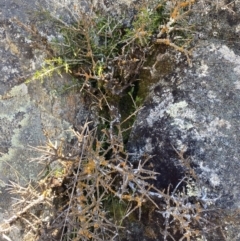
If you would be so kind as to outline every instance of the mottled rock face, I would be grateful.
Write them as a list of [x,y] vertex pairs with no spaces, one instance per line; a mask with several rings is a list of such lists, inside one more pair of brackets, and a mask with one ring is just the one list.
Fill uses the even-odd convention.
[[[36,180],[43,167],[35,162],[30,162],[31,158],[35,157],[40,154],[32,150],[29,146],[35,146],[44,145],[45,141],[44,133],[47,133],[51,140],[58,140],[63,137],[69,141],[71,138],[69,130],[72,126],[78,128],[85,123],[86,119],[90,120],[92,118],[88,107],[91,103],[86,104],[80,93],[73,90],[68,92],[64,91],[64,86],[71,86],[72,80],[72,76],[64,75],[62,77],[54,75],[43,83],[36,81],[25,85],[25,81],[37,70],[41,67],[45,58],[50,52],[48,41],[62,36],[57,35],[56,24],[51,18],[47,19],[43,12],[48,9],[55,18],[60,18],[67,23],[75,21],[79,16],[78,7],[82,7],[87,12],[90,8],[89,1],[70,0],[66,1],[10,0],[0,0],[0,76],[0,194],[0,220],[6,219],[12,215],[11,210],[12,199],[10,195],[6,190],[6,186],[11,181],[24,185],[31,180]],[[21,240],[21,228],[20,225],[18,231],[13,231],[9,237],[13,240]],[[108,8],[103,1],[93,1],[93,5],[97,8],[99,3],[104,8]],[[125,0],[124,3],[129,2]]]
[[[204,40],[199,40],[192,57],[193,67],[184,66],[181,61],[174,65],[174,71],[166,76],[159,78],[159,83],[153,86],[144,105],[144,109],[139,113],[130,137],[129,150],[133,153],[153,155],[151,161],[155,171],[161,172],[155,184],[161,188],[167,188],[170,182],[174,187],[187,169],[180,159],[181,154],[189,160],[208,196],[214,198],[221,196],[216,203],[218,207],[231,210],[240,208],[240,184],[239,147],[240,141],[239,137],[240,121],[240,60],[239,43],[237,39],[233,40],[233,36],[238,34],[240,21],[235,17],[233,22],[229,20],[230,13],[225,8],[221,21],[218,14],[211,16],[218,16],[218,31],[227,29],[224,34],[219,33],[216,38],[210,35],[214,29],[212,25],[214,21],[208,14],[209,25],[203,33],[209,37]],[[234,232],[227,237],[237,237],[238,233]],[[235,7],[236,15],[239,10],[239,2]]]
[[[64,74],[63,78],[55,75],[44,83],[39,82],[24,83],[41,65],[46,55],[46,39],[51,39],[54,35],[54,22],[44,22],[38,11],[42,8],[52,9],[49,3],[35,1],[19,0],[0,0],[0,54],[1,58],[0,65],[0,167],[0,221],[7,219],[12,213],[11,208],[12,200],[10,195],[6,190],[6,186],[11,181],[24,185],[31,180],[36,180],[43,167],[35,162],[30,162],[30,160],[40,154],[30,148],[45,144],[44,132],[47,132],[52,140],[58,140],[62,137],[70,139],[69,132],[65,131],[70,129],[72,125],[78,126],[86,119],[89,114],[83,104],[83,100],[79,93],[71,92],[66,92],[62,94],[62,87],[72,81],[71,77]],[[13,240],[21,240],[21,226],[20,229],[11,233],[9,237]],[[31,35],[33,29],[37,34]],[[0,240],[4,240],[0,235]]]
[[[137,157],[147,153],[153,155],[148,167],[160,173],[155,185],[159,188],[167,188],[171,183],[174,188],[182,177],[187,169],[180,160],[180,154],[189,159],[202,185],[207,191],[208,197],[215,198],[221,196],[218,200],[218,205],[223,208],[240,208],[240,168],[239,164],[240,94],[240,55],[238,39],[240,35],[240,3],[234,0],[232,5],[219,0],[214,10],[208,11],[207,0],[202,0],[196,9],[197,14],[188,21],[196,24],[196,31],[200,32],[194,34],[199,37],[193,52],[192,60],[193,65],[192,69],[185,63],[183,55],[169,50],[173,63],[167,63],[169,70],[164,74],[159,73],[159,78],[159,82],[153,86],[145,102],[144,107],[139,113],[131,135],[128,148],[130,152],[137,154],[134,161],[138,161]],[[69,129],[72,124],[78,126],[86,119],[89,113],[83,105],[81,97],[75,93],[61,95],[57,92],[61,86],[72,80],[68,75],[63,78],[54,76],[51,80],[43,84],[39,82],[27,85],[23,82],[41,66],[45,56],[46,40],[55,37],[54,23],[45,21],[37,13],[40,7],[50,9],[58,17],[65,13],[64,20],[67,22],[71,21],[71,10],[79,0],[59,1],[55,5],[44,1],[24,0],[0,0],[0,100],[0,185],[1,189],[0,202],[0,220],[7,218],[5,212],[11,203],[11,199],[5,188],[5,184],[10,180],[26,184],[31,179],[36,178],[41,168],[34,163],[29,163],[29,159],[37,155],[28,147],[43,144],[45,140],[43,130],[47,131],[52,139],[60,138],[64,130]],[[119,1],[113,4],[103,1],[93,1],[93,5],[102,4],[106,10],[119,12]],[[37,28],[40,34],[30,38],[29,30]],[[12,233],[11,240],[20,240],[18,233]],[[89,9],[88,1],[82,1],[82,8]],[[23,25],[17,23],[12,18],[17,18]],[[63,4],[67,4],[69,10],[64,10]],[[157,79],[158,73],[155,71],[153,78]],[[128,0],[121,1],[128,4]]]
[[[0,160],[0,180],[7,183],[9,179],[17,181],[16,173],[12,172],[10,166],[19,171],[19,180],[26,182],[37,177],[39,170],[38,164],[29,164],[29,159],[35,155],[30,154],[34,152],[27,146],[35,146],[44,144],[45,140],[43,133],[44,130],[48,133],[50,138],[56,139],[60,138],[64,130],[69,129],[71,125],[80,126],[89,114],[83,105],[83,100],[79,93],[73,92],[63,92],[63,86],[67,85],[71,85],[72,77],[64,74],[62,77],[55,75],[43,82],[37,81],[27,84],[23,83],[40,68],[48,52],[47,38],[50,41],[56,34],[56,30],[53,22],[47,20],[41,15],[44,10],[52,10],[56,17],[61,13],[66,6],[73,6],[70,1],[64,5],[60,2],[54,5],[52,1],[48,2],[28,1],[24,0],[8,1],[0,1],[1,10],[0,21],[0,54],[1,58],[0,65],[1,70],[0,75],[0,149],[1,153]],[[66,14],[65,18],[68,19],[70,13],[65,10]],[[14,165],[17,163],[21,163],[21,165]]]
[[[175,166],[172,171],[179,172],[178,162],[178,155],[174,148],[179,152],[184,151],[186,157],[191,157],[193,163],[198,166],[199,175],[203,177],[213,188],[221,187],[224,183],[229,187],[233,184],[233,180],[226,170],[232,167],[233,174],[237,170],[233,160],[237,161],[239,118],[238,102],[240,104],[239,91],[239,56],[235,54],[233,50],[228,48],[226,45],[218,43],[212,43],[207,46],[200,47],[194,52],[193,63],[193,68],[177,72],[165,77],[165,81],[169,81],[168,86],[159,84],[155,86],[151,92],[143,110],[139,114],[134,129],[132,133],[131,142],[134,143],[131,147],[131,151],[137,153],[142,153],[157,154],[153,158],[154,162],[158,163],[161,176],[171,175],[167,170],[166,174],[163,166]],[[175,176],[179,179],[180,173],[179,173]],[[235,175],[235,180],[240,177]],[[165,186],[165,180],[161,185]]]

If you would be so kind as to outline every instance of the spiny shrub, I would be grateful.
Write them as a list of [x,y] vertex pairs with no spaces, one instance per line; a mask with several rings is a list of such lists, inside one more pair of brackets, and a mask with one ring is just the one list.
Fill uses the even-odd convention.
[[[36,72],[32,79],[43,79],[51,75],[55,72],[61,70],[71,74],[78,79],[82,86],[81,90],[87,89],[94,93],[99,89],[105,93],[110,93],[116,95],[120,94],[137,80],[138,75],[146,60],[146,56],[153,50],[155,45],[162,44],[175,48],[178,51],[184,53],[187,58],[188,63],[191,64],[190,57],[190,52],[188,49],[190,39],[189,34],[190,28],[185,21],[187,14],[191,12],[191,7],[196,0],[181,1],[177,0],[173,1],[157,0],[146,1],[148,0],[134,4],[130,7],[135,14],[131,16],[123,13],[122,15],[113,15],[104,9],[91,7],[87,12],[81,8],[81,4],[77,5],[71,10],[67,7],[66,8],[74,20],[71,25],[59,19],[59,30],[62,38],[51,43],[54,54],[50,60],[46,60],[45,64],[42,69]],[[57,17],[49,14],[53,18],[55,22]]]
[[[15,215],[0,225],[0,233],[9,231],[14,222],[19,219],[25,224],[25,235],[31,233],[33,240],[61,241],[66,240],[72,241],[83,240],[117,240],[120,235],[123,221],[135,212],[141,220],[142,209],[146,204],[154,207],[155,215],[160,215],[164,221],[159,226],[159,235],[161,234],[164,240],[192,240],[203,235],[206,228],[211,226],[204,215],[207,211],[207,198],[196,190],[195,201],[191,200],[192,194],[188,191],[179,191],[178,187],[185,181],[193,187],[188,177],[183,178],[171,193],[156,189],[149,181],[156,178],[157,173],[145,167],[150,157],[141,157],[136,167],[130,162],[122,141],[120,126],[115,124],[112,128],[102,129],[100,136],[95,129],[90,130],[89,123],[86,123],[79,132],[72,130],[75,142],[73,146],[63,140],[54,143],[48,139],[47,145],[37,148],[43,155],[35,160],[44,165],[43,176],[37,185],[30,184],[26,187],[22,187],[15,183],[11,184],[10,188],[11,192],[20,196],[18,202],[14,205]],[[116,199],[127,209],[116,220],[111,213],[111,200],[116,203]]]
[[[146,166],[150,157],[140,157],[136,166],[129,161],[129,156],[124,147],[121,125],[117,114],[110,113],[112,120],[101,130],[91,129],[88,122],[78,131],[72,131],[74,143],[70,145],[64,140],[54,143],[49,138],[46,146],[35,148],[43,154],[34,161],[46,166],[40,176],[44,174],[36,185],[30,184],[26,187],[22,187],[15,183],[11,184],[9,191],[20,196],[14,207],[16,214],[0,225],[0,233],[8,232],[14,222],[19,219],[24,222],[26,231],[32,234],[34,240],[60,241],[97,240],[117,240],[124,220],[137,212],[141,220],[142,209],[146,203],[154,207],[154,214],[162,217],[164,221],[159,224],[159,231],[164,241],[171,240],[194,240],[205,235],[207,226],[212,227],[205,216],[208,206],[206,202],[207,198],[199,192],[194,196],[186,190],[179,191],[178,187],[184,182],[190,185],[190,178],[193,172],[189,171],[189,166],[185,164],[188,171],[187,177],[180,180],[179,185],[171,192],[156,189],[149,181],[156,178],[157,173]],[[195,1],[173,1],[157,0],[155,1],[143,1],[135,8],[137,13],[128,27],[124,27],[123,18],[116,19],[106,13],[98,13],[91,10],[91,15],[85,13],[77,7],[78,17],[71,26],[61,20],[61,33],[63,38],[63,42],[57,42],[53,48],[55,56],[46,62],[44,68],[36,73],[33,78],[42,79],[47,76],[51,76],[56,70],[60,75],[62,70],[75,76],[81,83],[81,90],[85,89],[93,93],[98,90],[104,94],[105,101],[110,95],[119,95],[137,79],[138,73],[145,61],[145,56],[153,44],[165,44],[185,54],[190,65],[189,51],[185,48],[186,40],[177,36],[181,31],[182,22]],[[111,215],[111,200],[125,204],[126,209],[117,220]],[[107,104],[111,113],[115,108]]]

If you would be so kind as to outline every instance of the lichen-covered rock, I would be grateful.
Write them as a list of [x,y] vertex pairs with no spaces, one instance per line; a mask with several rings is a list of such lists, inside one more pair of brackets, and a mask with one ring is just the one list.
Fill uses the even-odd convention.
[[[10,207],[13,202],[10,195],[6,190],[7,185],[12,181],[23,185],[27,184],[30,180],[36,180],[43,166],[39,166],[37,162],[30,162],[30,160],[40,154],[30,148],[45,144],[45,133],[52,140],[58,140],[63,137],[70,141],[71,137],[69,129],[73,126],[77,128],[84,124],[86,120],[93,119],[91,115],[92,113],[88,107],[93,103],[86,103],[84,97],[72,87],[74,84],[71,77],[67,75],[60,76],[54,75],[43,82],[37,81],[33,81],[27,84],[24,83],[37,70],[42,67],[45,57],[52,54],[52,50],[49,45],[49,41],[55,38],[62,39],[62,37],[56,30],[56,23],[59,20],[66,24],[70,24],[77,20],[80,16],[79,10],[91,11],[92,6],[96,8],[100,7],[111,11],[116,7],[116,12],[120,11],[119,5],[123,2],[125,4],[131,1],[123,0],[109,6],[105,5],[105,1],[85,1],[73,0],[63,1],[11,0],[0,0],[0,54],[1,58],[0,67],[0,175],[0,221],[7,219],[11,213]],[[21,226],[19,226],[17,232],[11,232],[8,239],[17,240],[21,240]],[[2,235],[0,239],[7,240]]]
[[[33,150],[30,146],[35,147],[45,144],[45,138],[44,134],[47,133],[49,138],[53,140],[58,140],[62,137],[70,140],[70,132],[68,131],[73,125],[78,126],[88,118],[89,114],[83,103],[83,99],[77,92],[63,92],[63,86],[67,85],[71,85],[72,78],[67,75],[59,76],[55,75],[50,78],[44,83],[37,81],[26,84],[24,83],[42,64],[48,50],[47,39],[53,39],[55,32],[54,23],[50,21],[43,21],[41,14],[39,14],[39,10],[52,7],[43,0],[40,6],[38,1],[17,0],[11,1],[0,0],[0,54],[1,58],[0,65],[0,168],[0,220],[2,221],[11,215],[11,205],[13,201],[6,189],[10,181],[25,185],[31,180],[36,180],[43,167],[36,162],[30,162],[32,158],[35,158],[39,153]],[[20,240],[21,227],[20,226],[8,236],[13,240]],[[6,240],[6,239],[0,236],[0,240]]]
[[[185,173],[192,170],[182,162],[181,156],[189,160],[202,186],[202,192],[207,193],[208,198],[217,199],[216,206],[230,211],[240,209],[239,140],[238,136],[240,117],[239,107],[240,103],[240,56],[238,39],[240,31],[240,5],[237,1],[227,4],[223,1],[211,2],[200,0],[194,9],[196,13],[187,21],[196,25],[195,38],[199,38],[193,51],[192,61],[194,66],[190,68],[183,60],[184,56],[171,50],[161,60],[155,70],[148,66],[155,83],[158,77],[160,81],[152,87],[144,105],[144,109],[140,111],[132,132],[128,148],[131,153],[135,153],[135,161],[143,154],[153,154],[149,167],[160,173],[155,185],[159,188],[167,188],[171,183],[174,188]],[[70,133],[63,131],[69,129],[72,125],[79,126],[88,118],[89,113],[83,104],[83,100],[79,94],[72,92],[63,94],[59,91],[64,84],[71,82],[71,77],[66,75],[62,78],[55,76],[43,84],[39,82],[33,82],[27,85],[23,82],[42,65],[46,52],[50,51],[47,40],[55,38],[54,22],[46,21],[37,10],[43,8],[50,9],[56,18],[60,17],[69,24],[78,13],[71,10],[77,9],[79,1],[72,0],[64,1],[41,1],[41,6],[37,0],[0,0],[0,53],[1,57],[0,70],[0,183],[1,188],[0,203],[0,220],[8,217],[6,211],[12,202],[10,195],[6,192],[5,185],[10,181],[25,183],[36,178],[41,168],[35,163],[30,163],[29,159],[38,155],[28,147],[45,143],[43,132],[47,132],[50,138],[59,139],[64,135],[67,139]],[[99,3],[106,11],[119,13],[121,3],[128,4],[132,1],[125,0],[113,2],[101,0],[91,2],[96,8]],[[227,240],[239,240],[239,234],[229,225]],[[10,234],[11,240],[20,240],[20,231]],[[83,9],[89,9],[89,1],[81,1]],[[210,4],[215,4],[214,8],[209,8]],[[142,229],[135,232],[141,233]]]
[[[193,51],[192,62],[194,67],[184,66],[182,61],[173,64],[175,70],[170,74],[159,77],[159,83],[152,86],[143,108],[138,115],[132,131],[129,143],[129,151],[140,155],[147,154],[154,155],[151,159],[151,166],[160,174],[155,183],[159,188],[166,188],[171,184],[174,188],[184,174],[192,169],[182,162],[181,156],[190,162],[190,166],[194,169],[201,186],[201,191],[211,198],[217,198],[216,206],[228,211],[229,215],[240,210],[240,192],[239,139],[240,117],[239,109],[240,103],[240,60],[239,43],[235,37],[239,30],[240,19],[236,17],[239,13],[240,3],[235,3],[234,8],[235,13],[230,11],[232,5],[220,10],[224,17],[217,24],[221,31],[225,31],[224,35],[214,33],[210,36],[213,31],[212,25],[214,21],[213,16],[220,18],[219,10],[208,13],[208,25],[203,32],[207,39],[199,39],[197,45]],[[226,240],[239,240],[239,223],[235,221],[234,228],[228,222]],[[233,14],[232,20],[228,18]],[[137,160],[136,156],[133,161]]]

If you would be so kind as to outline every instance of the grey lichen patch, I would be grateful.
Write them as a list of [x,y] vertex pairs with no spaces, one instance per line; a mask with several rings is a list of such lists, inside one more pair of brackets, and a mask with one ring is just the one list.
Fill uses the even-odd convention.
[[36,179],[38,174],[40,171],[40,167],[35,163],[29,160],[39,154],[31,150],[30,146],[34,146],[43,145],[45,141],[45,138],[43,134],[44,130],[48,134],[49,138],[59,139],[63,137],[70,140],[71,138],[71,132],[65,131],[70,129],[71,125],[57,116],[54,116],[51,106],[51,99],[41,87],[37,85],[39,88],[39,94],[37,98],[38,102],[34,102],[29,94],[28,87],[25,83],[12,88],[8,93],[0,96],[0,106],[1,110],[0,117],[0,123],[2,123],[0,130],[1,137],[1,150],[2,154],[0,158],[0,179],[2,179],[3,183],[9,180],[17,181],[25,184],[29,179]]
[[[169,92],[167,92],[162,95],[163,101],[159,102],[159,104],[157,105],[152,109],[150,109],[150,112],[146,119],[147,123],[148,123],[149,127],[151,127],[155,124],[154,123],[161,119],[166,111],[166,107],[170,106],[170,104],[172,104],[174,100],[173,95]],[[158,103],[157,101],[160,101],[160,99],[155,97],[154,102]]]
[[197,71],[199,75],[199,76],[203,77],[207,76],[209,71],[208,72],[209,67],[204,61],[203,59],[201,62],[201,65]]
[[19,112],[26,112],[27,108],[29,107],[30,101],[29,97],[27,94],[27,86],[24,84],[20,84],[22,85],[16,86],[8,92],[3,95],[0,96],[1,109],[0,118],[6,117],[9,121],[12,121],[16,114],[16,109],[18,113]]
[[152,143],[152,139],[151,138],[147,138],[146,141],[145,150],[147,153],[151,153],[153,148]]
[[218,118],[220,117],[215,117],[209,124],[206,124],[204,129],[199,130],[198,134],[196,134],[195,138],[199,140],[201,139],[204,140],[205,138],[209,138],[212,141],[219,137],[227,137],[227,135],[223,133],[225,129],[229,130],[231,127],[231,125],[229,121],[222,119]]
[[41,128],[41,121],[39,112],[30,101],[28,94],[27,87],[24,83],[15,87],[8,93],[1,97],[0,104],[1,108],[0,121],[7,124],[1,127],[1,136],[3,135],[7,137],[7,141],[5,149],[0,158],[0,177],[5,183],[9,180],[24,182],[24,184],[27,180],[36,178],[39,171],[38,164],[29,162],[29,157],[34,155],[33,151],[29,149],[29,145],[34,146],[39,145],[44,139]]
[[220,180],[219,176],[215,173],[211,173],[210,179],[209,180],[211,185],[213,185],[211,186],[215,188],[216,187],[220,185]]
[[0,139],[0,151],[1,153],[5,153],[8,152],[8,149],[11,145],[11,136],[12,138],[14,128],[13,127],[18,125],[18,123],[23,119],[23,115],[20,111],[20,113],[18,113],[14,119],[15,120],[9,121],[6,117],[0,118],[0,130],[1,134]]
[[180,113],[184,111],[185,111],[185,109],[188,105],[186,101],[181,101],[177,103],[175,103],[170,105],[168,109],[166,111],[170,116],[174,118],[178,116],[179,116]]
[[226,60],[235,65],[236,66],[232,69],[237,73],[235,74],[240,74],[240,56],[235,54],[233,50],[228,48],[226,45],[222,45],[218,50],[218,53],[219,51],[221,57]]
[[173,118],[173,124],[179,127],[180,129],[185,130],[191,129],[193,127],[192,122],[195,118],[195,111],[190,109],[191,108],[187,108],[188,104],[185,100],[170,105],[166,111],[169,115],[169,116]]
[[208,180],[209,184],[214,188],[218,187],[221,183],[220,176],[215,172],[216,171],[212,169],[205,165],[205,167],[203,163],[203,162],[198,163],[200,164],[199,166],[202,172],[202,177],[203,175],[205,179]]
[[[193,127],[191,123],[195,118],[195,111],[188,108],[188,103],[185,101],[181,101],[176,103],[172,103],[174,102],[173,94],[169,93],[165,95],[165,99],[162,102],[155,106],[155,108],[150,110],[150,112],[146,120],[149,126],[152,127],[154,123],[158,121],[165,115],[169,115],[172,119],[173,120],[172,125],[176,125],[177,126],[181,129],[187,130]],[[155,100],[153,101],[156,101],[156,97]]]
[[[62,94],[59,91],[60,85],[64,85],[69,80],[70,76],[65,76],[65,74],[63,78],[55,74],[52,78],[47,80],[43,83],[36,81],[29,83],[29,96],[31,100],[39,110],[41,114],[40,115],[42,126],[44,130],[47,134],[49,138],[59,139],[64,138],[71,139],[71,132],[69,131],[73,125],[69,123],[76,117],[76,111],[82,104],[78,95],[77,99],[73,91],[69,95],[68,93]],[[71,101],[68,100],[71,99]]]
[[66,139],[66,140],[70,141],[72,137],[73,136],[71,131],[72,125],[66,121],[64,120],[59,119],[51,115],[50,114],[50,113],[46,111],[43,106],[40,106],[41,114],[41,121],[44,130],[49,137],[52,138],[59,140],[62,138]]

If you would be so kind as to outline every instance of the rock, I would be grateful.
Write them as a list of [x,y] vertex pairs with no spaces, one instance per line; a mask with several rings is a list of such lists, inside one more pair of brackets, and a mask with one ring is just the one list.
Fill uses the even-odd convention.
[[[28,84],[24,83],[36,70],[40,68],[49,50],[47,43],[47,39],[53,38],[56,32],[54,26],[54,22],[44,22],[42,17],[39,13],[40,7],[48,9],[52,8],[51,4],[41,1],[41,7],[37,1],[30,1],[25,0],[9,1],[0,0],[0,7],[1,11],[0,20],[0,57],[1,55],[0,72],[0,186],[1,190],[0,201],[0,221],[9,218],[12,214],[11,206],[14,202],[9,194],[6,190],[10,181],[25,185],[30,181],[36,181],[44,166],[30,160],[40,155],[29,146],[36,147],[40,145],[44,145],[46,140],[44,134],[46,132],[51,140],[59,140],[63,137],[70,141],[71,137],[69,130],[73,126],[80,126],[89,116],[89,112],[84,103],[83,97],[75,91],[63,91],[63,86],[71,85],[72,81],[72,77],[68,75],[59,76],[54,75],[43,83],[39,81],[33,81]],[[8,235],[13,240],[21,240],[21,225]],[[1,240],[6,240],[2,235]]]
[[[208,198],[218,198],[213,208],[221,208],[227,212],[230,217],[232,213],[240,212],[240,190],[239,139],[240,115],[239,111],[240,101],[240,61],[239,42],[235,37],[238,33],[240,4],[236,3],[220,9],[209,11],[202,32],[204,36],[208,36],[207,39],[199,39],[193,51],[192,62],[194,67],[190,68],[181,61],[180,62],[177,54],[172,73],[163,76],[159,75],[159,82],[152,87],[144,104],[144,108],[139,112],[131,134],[128,146],[129,151],[139,155],[148,154],[152,155],[151,162],[154,170],[160,173],[155,185],[159,188],[166,188],[171,184],[174,188],[182,177],[193,168],[200,184],[202,193],[207,193]],[[222,222],[226,226],[226,240],[239,240],[239,224],[235,219],[235,228],[232,223],[227,221],[226,215]],[[190,162],[191,168],[184,163],[180,157],[181,155]],[[217,27],[213,28],[216,15],[219,21]],[[218,31],[217,37],[212,36],[213,31]],[[196,13],[195,20],[201,17]],[[132,160],[137,161],[138,157]]]
[[[56,38],[61,40],[62,36],[57,32],[56,24],[60,18],[66,25],[70,24],[79,17],[79,7],[85,11],[90,10],[89,1],[82,1],[79,6],[79,1],[73,0],[65,1],[41,1],[33,0],[29,2],[28,0],[0,0],[0,57],[1,55],[0,72],[0,186],[1,190],[0,201],[0,220],[8,219],[12,214],[11,206],[14,202],[6,189],[11,180],[24,186],[30,181],[36,181],[43,166],[35,162],[30,162],[31,159],[36,157],[40,154],[29,147],[31,146],[36,147],[44,144],[46,140],[44,134],[46,133],[51,140],[58,141],[63,137],[67,140],[71,141],[71,135],[69,131],[73,126],[77,128],[84,124],[86,120],[94,119],[93,112],[89,108],[93,103],[86,103],[85,97],[71,87],[75,84],[71,76],[64,74],[62,76],[54,75],[43,82],[39,81],[33,81],[27,84],[24,82],[30,77],[41,67],[46,57],[53,53],[49,45],[49,41]],[[22,240],[21,233],[22,226],[18,226],[9,234],[9,238],[13,240]],[[106,8],[103,0],[99,2],[92,2],[96,8],[99,3],[101,8]],[[8,239],[2,234],[0,240]],[[113,5],[120,11],[118,4]],[[49,18],[49,12],[53,15]],[[123,3],[131,2],[126,0]],[[66,89],[72,89],[68,92]],[[113,7],[108,11],[112,11]]]
[[[184,55],[168,48],[166,55],[162,60],[168,59],[166,73],[161,73],[161,63],[154,70],[154,81],[144,105],[144,109],[140,111],[130,137],[128,148],[129,152],[137,154],[133,162],[139,160],[138,156],[145,154],[153,155],[150,165],[160,174],[154,185],[160,189],[167,188],[171,183],[174,188],[186,172],[194,169],[203,193],[207,193],[208,198],[217,199],[213,207],[219,207],[223,210],[229,210],[229,214],[240,208],[239,141],[238,133],[239,129],[240,114],[238,108],[240,104],[240,84],[239,80],[240,70],[240,56],[238,39],[240,31],[240,5],[237,1],[227,4],[220,0],[216,2],[200,1],[194,8],[195,12],[187,21],[196,25],[195,42],[192,59],[193,68],[189,67],[186,63]],[[6,184],[13,181],[25,184],[31,180],[36,179],[42,167],[29,160],[39,154],[28,147],[44,144],[45,138],[43,134],[45,130],[51,139],[58,140],[63,136],[70,140],[71,136],[64,130],[69,130],[73,125],[78,127],[87,119],[91,118],[91,114],[85,105],[83,97],[75,92],[69,92],[61,93],[61,87],[72,81],[71,76],[65,75],[61,78],[55,75],[43,83],[35,81],[28,84],[23,83],[41,66],[44,59],[50,51],[47,40],[58,37],[53,21],[45,21],[38,10],[42,7],[50,10],[57,17],[61,16],[67,24],[72,22],[74,17],[78,17],[77,12],[73,12],[78,1],[60,1],[56,2],[42,1],[40,6],[37,0],[0,0],[0,53],[1,57],[0,88],[0,184],[1,188],[0,203],[0,220],[8,218],[11,213],[10,206],[14,203],[6,189]],[[237,222],[232,227],[230,221],[227,224],[227,240],[237,240],[239,227]],[[115,3],[109,6],[109,1],[98,1],[106,10],[119,12],[119,4]],[[8,236],[13,240],[21,240],[21,229],[16,229]],[[190,161],[191,168],[181,160],[181,156]],[[89,9],[88,1],[82,1],[82,8]],[[148,232],[152,233],[151,227],[147,227]],[[142,227],[135,233],[142,233]],[[122,0],[124,4],[131,1]],[[138,228],[133,225],[133,230]],[[7,240],[2,236],[1,240]]]

